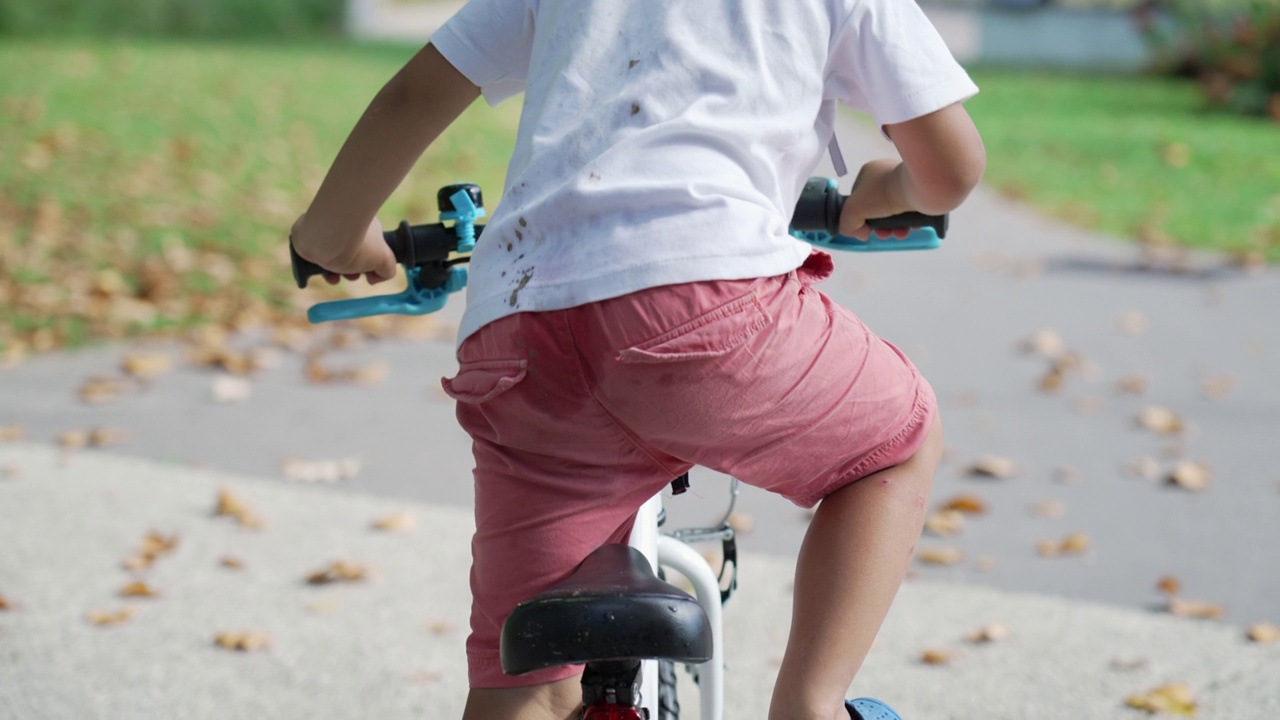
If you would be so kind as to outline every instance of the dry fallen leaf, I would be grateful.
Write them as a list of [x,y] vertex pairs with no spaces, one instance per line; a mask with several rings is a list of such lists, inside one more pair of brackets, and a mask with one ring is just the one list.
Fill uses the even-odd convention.
[[440,620],[434,620],[427,623],[427,627],[428,631],[437,636],[446,634],[452,632],[455,626],[451,622]]
[[165,555],[172,553],[178,547],[178,536],[174,534],[166,535],[157,531],[150,531],[145,535],[138,551],[128,557],[124,562],[125,568],[132,571],[140,571],[150,568],[156,560]]
[[1192,692],[1187,684],[1179,682],[1166,684],[1144,693],[1132,695],[1126,699],[1126,705],[1131,708],[1143,710],[1153,714],[1160,713],[1168,713],[1177,715],[1192,716],[1197,712],[1197,703]]
[[252,384],[246,377],[233,375],[219,375],[213,381],[211,387],[211,396],[214,402],[220,404],[228,404],[245,402],[250,398],[252,391]]
[[1065,342],[1062,337],[1055,329],[1046,328],[1038,331],[1022,342],[1021,349],[1023,353],[1036,353],[1050,360],[1063,356],[1067,350]]
[[337,600],[332,599],[328,599],[311,603],[307,605],[308,611],[314,614],[321,615],[327,615],[335,613],[340,609],[341,605]]
[[1202,619],[1221,619],[1225,612],[1223,605],[1203,601],[1183,600],[1177,597],[1170,597],[1168,603],[1168,613],[1178,617]]
[[72,430],[60,434],[57,439],[58,445],[65,450],[77,450],[87,447],[89,443],[89,432],[82,430]]
[[942,505],[942,510],[947,511],[952,511],[969,514],[980,515],[987,512],[987,507],[985,503],[982,499],[972,495],[962,494],[953,498]]
[[8,425],[6,426],[0,426],[0,442],[13,442],[23,440],[26,436],[26,431],[22,426],[16,425]]
[[99,611],[95,610],[88,613],[88,618],[91,623],[98,626],[107,626],[119,624],[126,622],[131,619],[136,613],[136,609],[132,606],[126,606],[123,608],[113,612]]
[[136,597],[147,598],[156,597],[160,594],[153,587],[144,581],[136,580],[127,584],[120,590],[119,594],[124,597]]
[[953,654],[948,651],[937,649],[926,649],[921,654],[920,661],[925,664],[938,666],[950,664],[954,658]]
[[1181,580],[1171,575],[1167,575],[1160,578],[1157,584],[1157,589],[1165,595],[1174,596],[1180,593],[1182,588]]
[[985,455],[977,459],[968,469],[968,474],[972,475],[1005,479],[1013,477],[1019,471],[1016,463],[1008,458],[992,455]]
[[16,604],[11,601],[3,595],[0,595],[0,612],[5,611],[11,611],[16,609]]
[[85,381],[78,390],[78,395],[83,402],[94,405],[104,404],[115,400],[123,393],[123,384],[118,378],[100,377],[92,377]]
[[918,561],[925,564],[942,565],[952,565],[957,564],[963,561],[964,555],[962,551],[958,549],[949,547],[942,547],[938,548],[923,548],[918,551],[917,556]]
[[1205,462],[1189,460],[1181,460],[1175,466],[1166,479],[1167,484],[1173,485],[1191,491],[1201,491],[1207,488],[1212,478],[1211,470]]
[[1249,640],[1259,644],[1269,644],[1275,642],[1280,641],[1280,626],[1267,622],[1262,622],[1250,626],[1247,631],[1247,636]]
[[1237,379],[1235,375],[1229,374],[1225,374],[1206,378],[1201,381],[1201,392],[1206,398],[1213,399],[1220,399],[1230,394],[1236,389],[1237,383]]
[[235,556],[223,556],[219,561],[219,565],[225,568],[236,570],[244,569],[245,565],[243,560]]
[[378,530],[390,532],[407,532],[413,529],[416,522],[416,516],[414,512],[410,510],[404,510],[389,514],[374,520],[372,526]]
[[123,360],[122,368],[127,374],[140,379],[152,379],[170,371],[173,365],[172,358],[168,353],[136,352],[127,355]]
[[104,448],[122,445],[128,443],[130,438],[130,434],[128,430],[122,428],[110,427],[99,427],[93,429],[88,432],[87,440],[90,447],[99,448]]
[[287,480],[299,482],[318,482],[333,483],[352,479],[358,476],[361,469],[361,461],[355,457],[343,459],[311,461],[293,458],[283,461],[281,471]]
[[1185,430],[1185,424],[1181,416],[1176,412],[1165,407],[1152,405],[1142,409],[1137,417],[1138,424],[1145,429],[1162,434],[1177,434]]
[[968,635],[967,640],[972,643],[980,644],[1000,641],[1009,638],[1010,632],[1006,626],[997,623],[987,625],[974,631]]
[[1149,380],[1145,375],[1137,374],[1132,374],[1124,377],[1117,381],[1116,386],[1116,392],[1122,394],[1142,395],[1147,392],[1149,385]]
[[1067,535],[1062,541],[1043,541],[1037,545],[1037,553],[1044,557],[1055,557],[1067,555],[1081,555],[1088,551],[1091,543],[1089,536],[1081,531]]
[[271,643],[270,637],[264,633],[250,632],[232,632],[224,631],[216,634],[214,641],[215,645],[225,649],[247,652],[268,648]]
[[218,492],[214,515],[221,517],[231,517],[240,526],[251,529],[260,529],[266,524],[252,509],[249,505],[227,488],[222,488]]
[[948,536],[958,534],[964,527],[964,514],[956,510],[943,510],[932,514],[925,519],[924,528],[935,535]]
[[1061,517],[1065,514],[1066,508],[1065,503],[1059,500],[1047,500],[1034,502],[1031,506],[1030,511],[1033,516],[1045,518],[1057,518]]
[[309,584],[317,585],[341,582],[359,582],[367,579],[369,574],[366,568],[358,564],[340,560],[332,563],[328,566],[313,572],[306,577]]

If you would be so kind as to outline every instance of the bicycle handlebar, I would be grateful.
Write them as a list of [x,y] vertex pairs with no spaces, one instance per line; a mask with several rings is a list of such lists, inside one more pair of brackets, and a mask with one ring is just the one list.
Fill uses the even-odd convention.
[[[442,222],[415,226],[403,221],[395,230],[385,232],[384,237],[399,263],[406,267],[409,286],[403,293],[321,303],[307,311],[312,323],[387,313],[423,314],[441,310],[449,293],[459,291],[466,286],[467,272],[460,264],[469,261],[469,255],[449,257],[457,253],[470,253],[485,227],[473,221],[485,215],[482,193],[478,185],[464,183],[445,186],[436,194]],[[839,234],[839,217],[847,196],[840,193],[835,180],[817,177],[807,182],[797,203],[790,225],[791,234],[812,244],[832,249],[867,252],[930,249],[938,247],[948,228],[949,217],[908,213],[866,221],[872,229],[912,229],[912,233],[905,239],[871,237],[867,242]],[[305,288],[310,277],[330,271],[300,257],[290,242],[292,273],[299,288]]]

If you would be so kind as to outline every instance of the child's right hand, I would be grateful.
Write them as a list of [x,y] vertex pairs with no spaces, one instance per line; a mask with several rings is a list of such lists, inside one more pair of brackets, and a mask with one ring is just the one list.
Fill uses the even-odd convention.
[[[896,160],[882,159],[867,162],[860,170],[841,212],[840,221],[840,233],[845,236],[857,238],[864,241],[869,240],[872,231],[866,224],[868,219],[887,217],[912,210],[900,197],[902,193],[895,185],[897,181],[894,176],[901,163]],[[892,231],[876,230],[876,234],[882,238],[892,237],[903,239],[909,235],[910,229],[890,230]]]
[[299,256],[328,270],[324,277],[329,284],[337,284],[343,277],[353,281],[365,276],[371,285],[391,279],[395,276],[397,264],[394,254],[385,240],[381,224],[376,218],[372,220],[361,238],[355,243],[346,243],[324,236],[308,226],[305,212],[293,225],[290,239]]

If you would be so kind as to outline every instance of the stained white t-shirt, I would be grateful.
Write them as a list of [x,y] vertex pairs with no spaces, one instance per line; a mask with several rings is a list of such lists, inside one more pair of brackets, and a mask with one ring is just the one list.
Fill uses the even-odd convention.
[[881,126],[911,120],[972,96],[978,90],[913,0],[472,0],[431,37],[433,45],[495,105],[523,91],[524,107],[502,197],[474,250],[458,344],[485,324],[516,312],[564,309],[669,283],[777,276],[800,266],[811,247],[787,233],[794,204],[832,136],[836,102],[872,115]]

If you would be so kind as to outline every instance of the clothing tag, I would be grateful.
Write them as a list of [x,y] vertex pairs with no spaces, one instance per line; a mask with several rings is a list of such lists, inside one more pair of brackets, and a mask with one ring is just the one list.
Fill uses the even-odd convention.
[[848,169],[846,165],[840,149],[836,135],[833,132],[828,147],[830,158],[837,177],[843,177],[848,173]]

